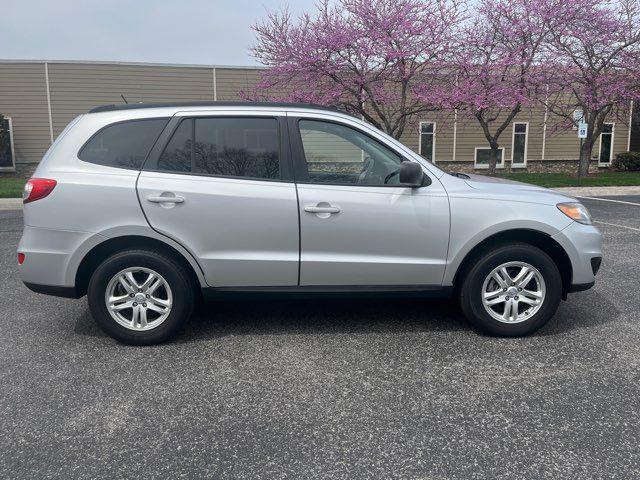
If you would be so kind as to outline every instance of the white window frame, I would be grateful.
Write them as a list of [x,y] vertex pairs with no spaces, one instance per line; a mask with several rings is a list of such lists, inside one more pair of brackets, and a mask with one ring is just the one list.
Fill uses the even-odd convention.
[[[512,133],[511,157],[510,162],[512,168],[526,168],[527,165],[528,149],[529,123],[530,122],[513,122]],[[517,124],[522,124],[526,125],[524,152],[523,163],[514,163],[514,153],[515,141],[516,135],[523,135],[520,133],[516,133],[515,129]]]
[[[476,146],[474,149],[474,169],[488,169],[490,165],[486,164],[477,164],[477,150],[489,150],[492,148],[485,146],[479,146],[481,147]],[[505,158],[504,151],[504,147],[497,148],[502,152],[501,158],[502,162],[496,164],[496,168],[504,168]]]
[[601,132],[599,140],[598,157],[598,166],[610,166],[612,162],[613,158],[614,150],[615,128],[615,122],[606,122],[602,125],[611,125],[612,129],[610,134],[611,136],[611,144],[609,160],[608,162],[601,162],[602,142],[602,136],[604,132]]
[[15,152],[14,134],[13,133],[12,118],[7,116],[3,117],[8,121],[9,129],[9,134],[11,150],[12,159],[13,165],[9,167],[4,167],[0,166],[0,171],[7,172],[15,172],[16,159]]
[[436,140],[437,122],[431,121],[420,121],[419,124],[419,140],[418,138],[419,143],[418,148],[419,146],[419,153],[422,157],[422,124],[433,124],[432,141],[432,151],[431,160],[435,165],[436,161]]

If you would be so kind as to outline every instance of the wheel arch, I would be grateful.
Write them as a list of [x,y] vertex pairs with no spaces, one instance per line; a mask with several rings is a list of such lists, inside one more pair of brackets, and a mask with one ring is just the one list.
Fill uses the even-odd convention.
[[195,270],[200,268],[192,264],[183,253],[173,246],[156,238],[140,235],[124,235],[121,236],[109,238],[95,246],[84,255],[77,269],[75,277],[75,288],[78,296],[82,296],[86,294],[88,285],[92,274],[101,262],[110,256],[118,252],[134,249],[147,249],[161,252],[168,255],[183,266],[189,274],[191,280],[198,293],[203,285],[203,281],[201,275]]
[[459,265],[453,278],[453,285],[457,292],[466,274],[470,270],[474,263],[483,253],[500,245],[513,242],[524,243],[537,247],[551,257],[560,272],[563,287],[562,298],[566,299],[572,280],[572,264],[569,256],[562,246],[548,234],[536,230],[524,229],[514,229],[495,233],[480,242],[467,253]]

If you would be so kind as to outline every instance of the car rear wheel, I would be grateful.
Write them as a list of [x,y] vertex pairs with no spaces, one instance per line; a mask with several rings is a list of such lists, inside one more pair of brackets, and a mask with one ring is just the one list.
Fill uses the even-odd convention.
[[93,317],[105,332],[121,342],[137,345],[146,345],[159,343],[172,337],[184,324],[190,316],[194,305],[194,291],[188,274],[183,266],[159,252],[143,250],[133,250],[118,253],[104,260],[95,271],[91,278],[87,291],[89,306]]
[[556,312],[561,298],[562,288],[562,281],[560,273],[554,261],[543,251],[531,245],[516,243],[501,246],[483,253],[469,271],[460,290],[460,301],[463,312],[472,325],[486,333],[498,336],[520,336],[530,334],[544,325]]

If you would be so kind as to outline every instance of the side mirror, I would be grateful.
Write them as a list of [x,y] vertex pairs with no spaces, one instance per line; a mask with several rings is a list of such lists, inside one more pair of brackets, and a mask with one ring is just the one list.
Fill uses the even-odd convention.
[[424,183],[424,173],[421,166],[415,162],[405,161],[401,163],[399,175],[399,183],[408,187],[415,188],[422,187]]

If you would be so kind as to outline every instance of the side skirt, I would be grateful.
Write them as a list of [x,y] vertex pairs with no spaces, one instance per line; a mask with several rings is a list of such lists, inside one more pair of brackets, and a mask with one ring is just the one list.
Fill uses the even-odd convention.
[[343,286],[337,285],[317,286],[253,287],[209,287],[201,289],[206,300],[255,297],[268,298],[307,298],[330,297],[392,297],[451,298],[454,290],[452,286],[416,285],[387,286],[383,285],[366,286],[352,285]]

